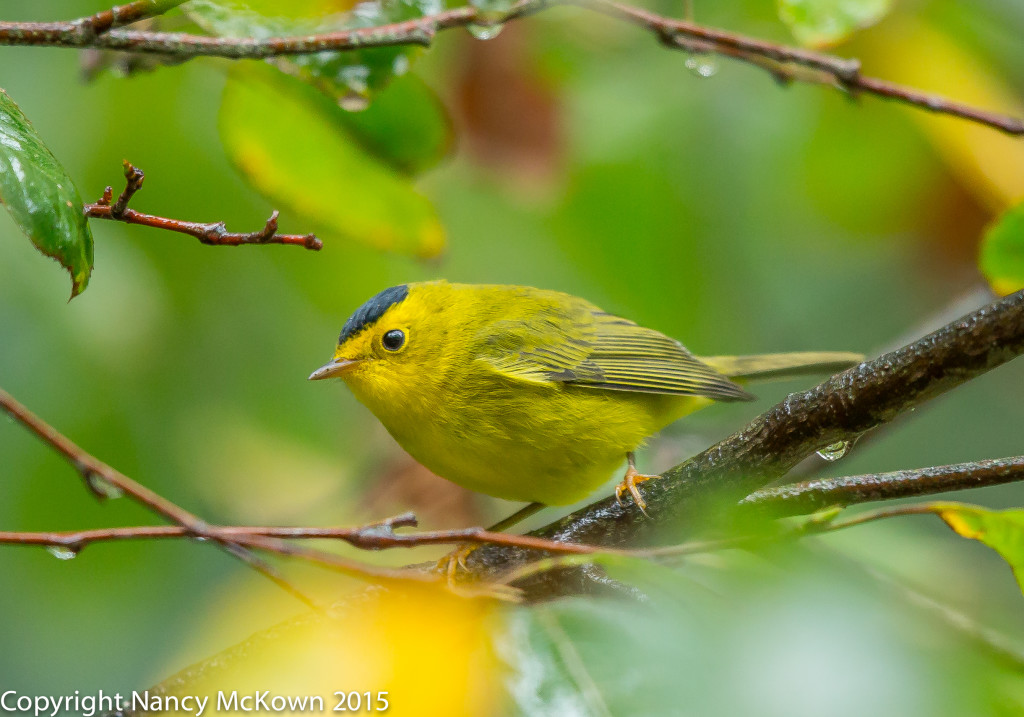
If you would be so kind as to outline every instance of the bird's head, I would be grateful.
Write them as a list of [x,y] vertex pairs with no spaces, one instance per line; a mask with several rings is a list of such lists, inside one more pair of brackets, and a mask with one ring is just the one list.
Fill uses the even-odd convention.
[[332,360],[311,374],[309,380],[342,378],[362,401],[373,409],[379,401],[400,403],[418,390],[439,368],[445,331],[442,321],[443,309],[435,297],[432,284],[403,284],[386,289],[369,299],[350,316],[343,326]]

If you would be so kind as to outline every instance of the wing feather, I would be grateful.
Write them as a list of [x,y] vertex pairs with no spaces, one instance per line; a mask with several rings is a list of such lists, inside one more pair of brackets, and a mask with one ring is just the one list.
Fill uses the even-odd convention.
[[722,401],[751,400],[751,396],[727,377],[699,360],[678,342],[663,334],[630,321],[601,311],[581,300],[573,298],[572,302],[549,302],[539,307],[537,320],[528,322],[505,320],[488,325],[479,358],[504,376],[539,384],[569,384],[591,389],[706,397]]

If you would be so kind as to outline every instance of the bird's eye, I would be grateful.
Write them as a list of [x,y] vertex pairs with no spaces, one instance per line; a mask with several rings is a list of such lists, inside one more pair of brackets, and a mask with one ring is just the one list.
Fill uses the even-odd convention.
[[387,350],[392,351],[398,351],[405,343],[406,337],[403,331],[397,329],[393,329],[386,332],[381,339],[383,347]]

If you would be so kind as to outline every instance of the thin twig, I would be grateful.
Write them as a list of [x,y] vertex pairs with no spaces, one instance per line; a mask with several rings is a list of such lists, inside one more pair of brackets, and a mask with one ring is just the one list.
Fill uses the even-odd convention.
[[67,459],[79,473],[89,489],[100,499],[110,497],[112,487],[180,527],[183,535],[213,541],[231,554],[241,559],[314,608],[316,604],[248,549],[254,549],[301,558],[346,575],[366,580],[392,580],[437,581],[440,577],[418,571],[390,568],[353,561],[338,555],[291,544],[283,540],[255,534],[232,534],[220,526],[210,524],[95,458],[30,411],[4,390],[0,388],[0,408]]
[[[918,90],[862,75],[860,61],[781,45],[699,25],[685,20],[673,20],[636,7],[608,0],[564,0],[572,4],[592,9],[603,14],[641,26],[656,34],[668,46],[688,50],[692,49],[680,38],[696,39],[704,43],[709,50],[742,61],[761,66],[781,81],[808,80],[806,75],[785,72],[786,65],[794,65],[820,71],[833,79],[840,87],[853,92],[864,92],[938,113],[951,115],[989,126],[1012,135],[1024,135],[1024,119],[987,111]],[[775,66],[764,66],[763,59],[775,62]]]
[[71,441],[34,414],[4,390],[0,388],[0,408],[67,459],[80,475],[86,486],[100,501],[119,493],[130,495],[134,500],[186,530],[191,536],[212,539],[228,552],[249,565],[309,606],[316,608],[315,602],[287,581],[271,566],[238,544],[233,544],[212,534],[202,520],[127,477],[84,451]]
[[86,217],[106,219],[142,225],[187,234],[196,238],[205,245],[234,246],[245,244],[279,244],[298,245],[314,251],[320,250],[324,244],[313,234],[299,235],[277,234],[279,212],[275,209],[261,230],[248,233],[228,233],[224,222],[199,223],[161,217],[142,213],[127,207],[129,201],[144,183],[144,173],[125,160],[124,165],[126,187],[117,200],[113,201],[112,188],[107,186],[100,201],[83,206]]
[[[667,47],[688,51],[714,52],[767,69],[778,81],[821,81],[790,70],[801,66],[824,74],[845,91],[866,93],[985,125],[1012,135],[1024,135],[1024,119],[981,109],[911,88],[861,75],[860,61],[786,46],[655,14],[640,8],[608,0],[519,0],[497,24],[510,22],[566,3],[636,25],[651,32]],[[128,30],[112,30],[98,34],[81,30],[84,19],[62,23],[0,22],[0,45],[26,45],[109,49],[140,53],[155,53],[183,60],[200,56],[214,56],[235,59],[258,58],[405,45],[429,45],[437,32],[481,22],[496,23],[492,17],[483,18],[475,7],[465,6],[410,20],[378,26],[293,37],[239,38]]]
[[[469,543],[478,544],[495,544],[560,554],[587,554],[597,552],[609,552],[606,548],[545,540],[531,536],[494,532],[475,527],[463,529],[430,531],[401,534],[392,533],[392,527],[400,527],[403,523],[384,521],[365,526],[349,527],[210,526],[209,530],[220,538],[237,542],[245,542],[252,538],[339,540],[364,550],[375,550]],[[194,533],[183,526],[133,526],[70,531],[0,531],[0,544],[62,547],[77,553],[90,544],[136,540],[194,538]]]

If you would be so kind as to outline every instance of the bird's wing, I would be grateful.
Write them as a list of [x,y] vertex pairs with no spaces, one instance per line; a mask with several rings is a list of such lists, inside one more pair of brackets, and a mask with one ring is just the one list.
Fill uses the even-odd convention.
[[697,359],[678,342],[656,331],[642,327],[633,322],[604,312],[582,302],[581,306],[551,307],[528,323],[510,320],[492,323],[479,358],[500,374],[510,378],[537,384],[568,384],[595,389],[706,397],[722,401],[751,400],[751,396],[728,378]]

